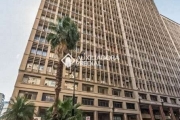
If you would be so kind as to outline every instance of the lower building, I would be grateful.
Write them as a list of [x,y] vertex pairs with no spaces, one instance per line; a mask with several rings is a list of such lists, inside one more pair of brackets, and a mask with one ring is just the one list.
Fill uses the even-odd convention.
[[5,95],[2,93],[0,93],[0,115],[3,109],[4,105],[4,103]]
[[0,115],[1,117],[7,110],[9,105],[9,101],[4,101],[4,105]]

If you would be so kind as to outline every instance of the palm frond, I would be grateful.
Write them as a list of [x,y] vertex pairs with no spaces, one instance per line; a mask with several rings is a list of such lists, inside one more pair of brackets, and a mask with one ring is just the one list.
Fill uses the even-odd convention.
[[[80,106],[80,104],[75,104],[73,107],[72,103],[72,99],[68,99],[62,102],[60,100],[58,103],[58,116],[59,120],[82,120],[82,111],[78,109]],[[45,120],[51,120],[52,117],[53,107],[49,107],[51,108],[48,108],[45,117],[46,115],[45,119],[46,118]],[[75,111],[75,116],[71,116],[72,110],[73,108]]]
[[62,18],[58,18],[57,23],[58,24],[50,23],[50,27],[49,28],[52,32],[53,33],[49,33],[46,39],[50,43],[53,48],[55,48],[59,46],[59,44],[64,44],[68,47],[64,47],[67,48],[69,50],[71,50],[75,48],[76,46],[77,41],[79,40],[79,35],[80,37],[76,24],[70,19],[72,18],[66,17]]
[[28,99],[21,97],[17,97],[13,99],[11,99],[10,104],[11,108],[7,108],[9,109],[4,113],[0,119],[11,120],[32,120],[34,114],[34,110],[35,108],[34,104],[28,101]]

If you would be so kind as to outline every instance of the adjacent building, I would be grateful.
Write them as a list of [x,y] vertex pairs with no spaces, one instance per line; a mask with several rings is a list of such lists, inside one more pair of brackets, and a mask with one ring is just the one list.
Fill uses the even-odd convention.
[[4,104],[5,95],[2,93],[0,93],[0,115],[2,110],[3,110]]
[[58,17],[70,16],[76,22],[81,34],[80,40],[77,44],[76,55],[85,50],[87,55],[95,56],[100,55],[108,56],[109,55],[119,56],[119,60],[100,60],[101,66],[81,66],[76,69],[75,76],[72,75],[70,70],[64,67],[63,73],[62,90],[60,94],[60,99],[63,100],[72,97],[73,83],[73,78],[76,77],[76,102],[84,104],[81,108],[84,112],[84,116],[89,116],[91,120],[160,120],[179,120],[180,102],[180,50],[179,46],[180,42],[180,35],[179,33],[180,25],[165,17],[160,15],[153,0],[42,0],[34,24],[22,61],[20,67],[19,72],[12,97],[19,96],[24,96],[35,103],[37,111],[37,117],[43,116],[46,108],[51,106],[54,100],[55,95],[54,93],[55,81],[57,58],[53,50],[46,40],[47,34],[52,31],[48,30],[49,22],[55,22]]
[[4,101],[4,105],[2,110],[0,116],[4,114],[7,110],[9,105],[9,101]]

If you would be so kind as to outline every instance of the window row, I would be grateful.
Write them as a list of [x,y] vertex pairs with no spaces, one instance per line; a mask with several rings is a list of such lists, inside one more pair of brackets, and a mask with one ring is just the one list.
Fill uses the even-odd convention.
[[[177,104],[177,102],[175,98],[170,98],[168,102],[168,98],[163,96],[160,96],[161,101],[158,102],[163,102],[168,103]],[[141,93],[139,93],[139,99],[142,100],[140,99],[144,100],[147,100],[147,94]],[[158,101],[158,96],[154,95],[150,95],[150,100],[153,101]]]
[[[28,99],[32,100],[36,100],[37,96],[38,93],[36,92],[24,91],[20,90],[18,96],[27,98]],[[55,95],[54,94],[44,93],[42,95],[41,101],[50,102],[54,102],[55,98]],[[82,104],[85,105],[92,105],[93,107],[94,103],[94,99],[90,98],[85,98],[83,97],[81,101]],[[109,102],[108,100],[104,100],[98,99],[98,106],[105,107],[109,107]],[[113,101],[113,107],[116,108],[123,108],[122,102]],[[127,110],[128,109],[135,109],[135,104],[133,103],[126,103]],[[72,99],[72,96],[68,96],[64,95],[63,98],[63,100],[70,99]],[[75,97],[75,103],[77,103],[77,97]]]
[[[41,83],[41,77],[26,75],[24,75],[23,78],[22,83],[27,84],[40,85]],[[124,92],[119,89],[112,89],[112,95],[117,96],[123,96],[124,93],[124,97],[133,98],[134,98],[134,96],[133,92],[129,91],[124,91]],[[94,91],[94,85],[86,84],[82,84],[82,91],[91,92],[95,92],[97,91]],[[43,84],[45,85],[43,86],[46,86],[55,87],[56,83],[56,81],[52,79],[46,78]],[[103,94],[109,94],[109,88],[105,87],[98,86],[98,90],[97,92]],[[66,81],[64,85],[65,90],[66,89],[73,90],[74,83],[72,82],[70,82]],[[79,84],[75,83],[75,90],[78,90],[78,85]]]

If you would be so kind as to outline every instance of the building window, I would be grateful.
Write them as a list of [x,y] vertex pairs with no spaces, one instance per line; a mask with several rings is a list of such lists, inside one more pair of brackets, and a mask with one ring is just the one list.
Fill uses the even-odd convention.
[[39,50],[37,50],[37,55],[42,55],[42,50],[37,49]]
[[47,51],[43,51],[42,54],[42,56],[45,56],[43,57],[47,56]]
[[46,78],[44,85],[46,86],[55,87],[56,83],[56,81],[55,80],[47,79]]
[[55,98],[55,96],[56,95],[52,94],[43,93],[42,100],[43,101],[54,102]]
[[[68,99],[72,99],[72,96],[68,96],[64,95],[63,97],[63,101],[67,100]],[[77,103],[77,97],[75,97],[75,103]]]
[[112,95],[119,96],[120,96],[121,91],[116,89],[112,89]]
[[32,48],[31,51],[32,54],[36,54],[36,49]]
[[82,90],[85,91],[89,92],[93,92],[94,86],[92,85],[83,84],[82,86]]
[[151,100],[153,101],[157,101],[157,96],[154,95],[150,95]]
[[176,104],[176,99],[172,98],[170,98],[170,100],[172,104]]
[[121,115],[119,115],[115,114],[113,118],[115,118],[112,120],[123,120],[123,116]]
[[116,108],[122,108],[122,102],[117,102],[113,101],[113,107]]
[[44,118],[46,114],[46,112],[48,108],[44,107],[39,107],[38,116]]
[[125,97],[133,98],[133,92],[127,91],[123,92],[125,93]]
[[24,75],[23,79],[23,83],[28,84],[30,84],[39,85],[40,83],[41,78],[39,77],[32,76],[26,75]]
[[167,102],[167,98],[165,97],[161,97],[162,102]]
[[135,107],[134,103],[126,103],[127,109],[135,109]]
[[109,93],[108,92],[108,88],[102,87],[98,87],[98,93],[105,94]]
[[109,101],[107,100],[98,100],[98,106],[107,107],[109,107]]
[[139,93],[139,95],[141,98],[142,99],[146,100],[147,99],[147,95],[145,94]]
[[44,65],[39,65],[39,71],[43,71],[44,69]]
[[[65,82],[65,89],[68,89],[73,90],[74,88],[74,83],[70,82]],[[75,90],[77,90],[77,86],[79,85],[75,84]]]
[[22,91],[20,89],[18,97],[19,96],[20,97],[24,97],[31,100],[36,100],[37,94],[37,92],[36,92]]
[[85,105],[94,105],[94,99],[84,98],[82,98],[82,104]]
[[40,37],[39,35],[35,35],[35,36],[34,40],[39,41]]

